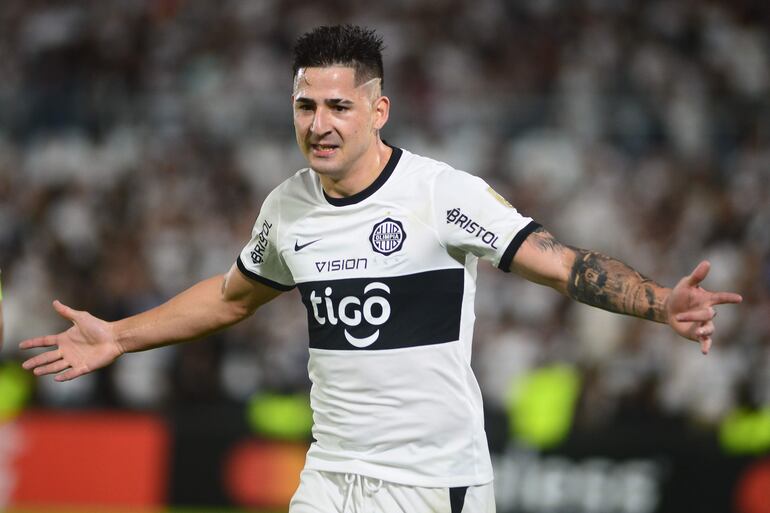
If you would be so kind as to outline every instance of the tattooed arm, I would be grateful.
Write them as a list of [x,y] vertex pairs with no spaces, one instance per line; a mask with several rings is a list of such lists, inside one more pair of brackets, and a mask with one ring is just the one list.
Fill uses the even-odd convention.
[[714,330],[713,317],[717,314],[712,306],[723,303],[739,303],[741,299],[740,295],[724,292],[714,293],[702,289],[699,285],[708,273],[709,264],[702,261],[691,274],[684,278],[672,289],[661,286],[620,261],[596,252],[563,245],[543,228],[539,228],[530,234],[518,250],[511,265],[511,270],[532,281],[549,286],[580,302],[613,312],[631,315],[663,323],[668,323],[680,336],[701,342],[702,352],[708,352]]
[[665,300],[670,290],[663,287],[621,262],[597,252],[567,246],[560,243],[548,232],[541,227],[535,230],[523,243],[512,263],[512,270],[533,281],[550,286],[577,301],[613,312],[632,315],[660,322],[666,322]]

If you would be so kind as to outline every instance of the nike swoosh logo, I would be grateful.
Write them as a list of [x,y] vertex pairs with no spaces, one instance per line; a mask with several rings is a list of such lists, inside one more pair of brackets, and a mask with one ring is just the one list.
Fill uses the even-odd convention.
[[301,251],[301,250],[310,245],[321,240],[322,239],[317,239],[301,245],[295,239],[294,251],[297,252]]

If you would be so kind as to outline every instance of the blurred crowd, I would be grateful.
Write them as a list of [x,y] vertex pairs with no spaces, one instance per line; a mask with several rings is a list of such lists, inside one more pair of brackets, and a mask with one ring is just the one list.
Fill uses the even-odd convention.
[[[49,306],[52,298],[110,321],[152,307],[201,278],[227,271],[247,240],[265,194],[305,163],[295,145],[291,120],[291,46],[298,35],[319,24],[349,22],[376,28],[386,39],[384,89],[394,103],[384,137],[389,142],[482,176],[521,211],[533,217],[566,244],[599,250],[623,260],[669,287],[705,257],[714,265],[705,287],[742,293],[742,306],[719,308],[714,350],[704,359],[696,344],[677,339],[665,327],[577,305],[553,292],[480,263],[474,362],[490,410],[503,408],[516,378],[537,367],[560,361],[580,370],[581,393],[576,420],[583,427],[674,418],[713,426],[736,406],[770,406],[770,4],[761,1],[657,0],[398,0],[382,2],[283,0],[106,0],[98,2],[3,0],[0,10],[0,260],[3,273],[6,343],[0,358],[19,360],[18,340],[67,328]],[[161,408],[173,402],[242,401],[259,390],[298,391],[308,390],[306,315],[295,290],[280,297],[245,322],[206,340],[127,356],[108,369],[65,384],[39,379],[35,401],[39,406]]]

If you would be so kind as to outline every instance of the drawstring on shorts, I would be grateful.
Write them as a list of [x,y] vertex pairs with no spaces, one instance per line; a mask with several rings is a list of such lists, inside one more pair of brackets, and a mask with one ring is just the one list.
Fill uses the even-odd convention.
[[[383,486],[383,481],[380,479],[374,479],[356,474],[352,474],[346,473],[344,476],[346,487],[345,497],[342,509],[342,513],[364,513],[363,508],[363,504],[365,497],[371,497],[377,493]],[[360,492],[354,497],[356,487]],[[348,506],[351,506],[352,509],[348,512]],[[356,498],[361,498],[357,502]]]

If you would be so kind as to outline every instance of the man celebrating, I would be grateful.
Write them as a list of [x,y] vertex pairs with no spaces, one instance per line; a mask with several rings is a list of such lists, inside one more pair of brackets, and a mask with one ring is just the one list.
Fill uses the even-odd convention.
[[699,286],[710,268],[704,261],[672,289],[661,286],[618,261],[595,252],[562,245],[536,222],[522,215],[479,178],[383,142],[379,132],[388,120],[390,101],[383,94],[382,42],[372,31],[352,26],[321,27],[299,38],[295,49],[293,107],[297,143],[309,164],[271,192],[265,200],[249,241],[227,274],[206,279],[158,307],[125,319],[109,323],[55,301],[54,308],[74,325],[64,333],[23,341],[21,348],[51,347],[23,364],[37,375],[55,374],[58,381],[69,380],[107,365],[126,352],[139,351],[198,338],[242,320],[282,292],[298,286],[308,314],[311,391],[315,436],[290,513],[365,511],[423,513],[448,512],[485,513],[494,511],[493,477],[483,423],[481,395],[470,366],[476,269],[479,257],[586,304],[667,324],[679,335],[699,343],[704,354],[713,343],[715,304],[741,302],[739,294],[706,291]]

